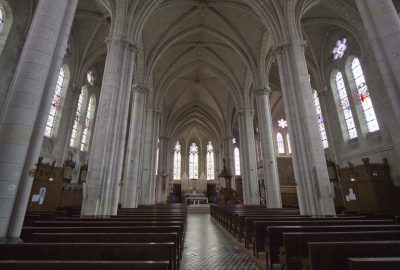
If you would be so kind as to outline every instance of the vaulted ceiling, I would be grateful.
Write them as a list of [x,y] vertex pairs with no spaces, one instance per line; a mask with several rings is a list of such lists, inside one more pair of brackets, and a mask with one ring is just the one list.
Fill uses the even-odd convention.
[[[274,119],[284,117],[283,103],[280,93],[280,82],[276,62],[267,67],[271,54],[272,40],[270,31],[248,3],[253,1],[235,0],[164,0],[159,2],[155,9],[143,19],[144,23],[138,45],[140,53],[135,76],[137,82],[147,85],[151,91],[147,105],[161,111],[161,132],[169,136],[177,137],[181,134],[192,134],[194,129],[206,136],[229,136],[236,121],[235,113],[243,107],[254,106],[254,98],[251,91],[256,87],[265,87],[264,83],[269,83],[274,92],[271,96],[271,104]],[[346,31],[359,43],[363,43],[362,26],[354,2],[342,0],[333,1],[321,0],[318,5],[308,10],[302,18],[302,36],[307,40],[306,55],[314,87],[320,88],[327,84],[321,72],[328,63],[327,50],[330,46],[329,35],[335,31]],[[78,56],[82,66],[90,65],[100,58],[104,61],[106,50],[105,41],[110,30],[110,6],[107,0],[80,0],[74,24],[73,31],[77,46]],[[260,78],[266,76],[265,81]]]

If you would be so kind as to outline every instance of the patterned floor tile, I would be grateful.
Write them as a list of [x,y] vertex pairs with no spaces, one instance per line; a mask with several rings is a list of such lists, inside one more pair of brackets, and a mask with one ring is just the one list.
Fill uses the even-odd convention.
[[185,238],[185,243],[181,265],[181,270],[223,270],[227,269],[250,270],[260,270],[253,259],[244,253],[219,225],[211,218],[209,214],[194,214],[190,213],[188,216],[186,233]]

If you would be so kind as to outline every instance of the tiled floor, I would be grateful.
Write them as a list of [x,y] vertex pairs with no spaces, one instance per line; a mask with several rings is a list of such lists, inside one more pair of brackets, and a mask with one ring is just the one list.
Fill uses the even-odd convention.
[[185,243],[181,265],[181,270],[221,270],[225,269],[254,270],[261,270],[257,266],[254,259],[244,254],[237,245],[215,221],[211,218],[209,214],[196,214],[190,213],[188,216],[186,233],[185,238]]

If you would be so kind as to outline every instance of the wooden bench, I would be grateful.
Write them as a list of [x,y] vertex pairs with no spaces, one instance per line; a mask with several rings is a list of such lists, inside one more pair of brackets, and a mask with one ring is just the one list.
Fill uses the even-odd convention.
[[33,233],[31,242],[50,243],[77,243],[81,242],[88,243],[136,243],[153,242],[157,243],[166,242],[174,242],[176,246],[175,251],[176,256],[177,260],[181,258],[181,248],[179,239],[177,233]]
[[111,269],[116,270],[130,270],[134,269],[147,270],[168,270],[169,261],[66,261],[55,261],[45,260],[47,261],[39,260],[0,260],[0,269],[5,270],[72,270],[70,269],[79,270],[107,270]]
[[[400,253],[400,241],[363,241],[359,242],[334,242],[320,243],[308,242],[310,258],[309,261],[313,270],[348,270],[349,268],[348,258],[355,257],[398,257]],[[307,268],[308,263],[305,259],[303,267]]]
[[358,241],[368,241],[391,240],[400,240],[400,230],[396,231],[367,231],[359,232],[355,231],[349,232],[312,232],[290,233],[284,233],[283,238],[283,247],[281,250],[281,269],[294,270],[300,270],[302,267],[302,259],[309,257],[308,250],[308,242],[336,242],[341,241],[345,242]]
[[393,220],[312,220],[308,221],[254,221],[254,229],[252,241],[253,245],[253,253],[258,259],[258,253],[265,250],[265,241],[267,234],[267,230],[269,226],[315,226],[343,225],[365,225],[382,224],[380,225],[389,224],[393,224]]
[[33,233],[155,233],[153,232],[162,233],[178,233],[180,241],[180,246],[183,247],[183,242],[181,234],[181,226],[140,226],[110,227],[105,226],[103,227],[22,227],[21,238],[24,242],[32,242]]
[[169,261],[168,270],[178,269],[174,257],[174,242],[170,243],[33,243],[11,244],[4,244],[0,245],[0,260],[56,260],[97,261],[101,260],[110,261],[141,261],[145,260],[164,261]]
[[363,217],[354,217],[354,218],[346,216],[336,217],[321,217],[315,216],[317,217],[305,216],[292,216],[288,217],[286,216],[278,217],[274,216],[269,217],[267,216],[263,216],[261,217],[246,217],[245,220],[245,228],[244,232],[245,238],[245,247],[249,249],[249,243],[253,237],[253,232],[255,231],[255,227],[254,226],[256,221],[313,221],[336,220],[361,220],[365,218]]
[[272,263],[280,263],[280,249],[283,245],[283,233],[298,232],[347,232],[352,231],[356,232],[361,231],[381,231],[400,230],[400,225],[381,225],[348,225],[314,226],[272,226],[268,227],[267,232],[267,236],[265,241],[266,259],[266,265],[269,266],[269,269],[272,269]]
[[377,270],[375,269],[384,270],[399,270],[400,268],[400,257],[374,257],[370,258],[349,258],[349,265],[351,270]]

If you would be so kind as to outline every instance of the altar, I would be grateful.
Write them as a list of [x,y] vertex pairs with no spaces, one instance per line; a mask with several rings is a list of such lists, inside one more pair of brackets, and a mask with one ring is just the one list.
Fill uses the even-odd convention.
[[203,193],[199,192],[195,189],[193,189],[190,193],[186,193],[185,196],[185,204],[208,204],[208,198]]

